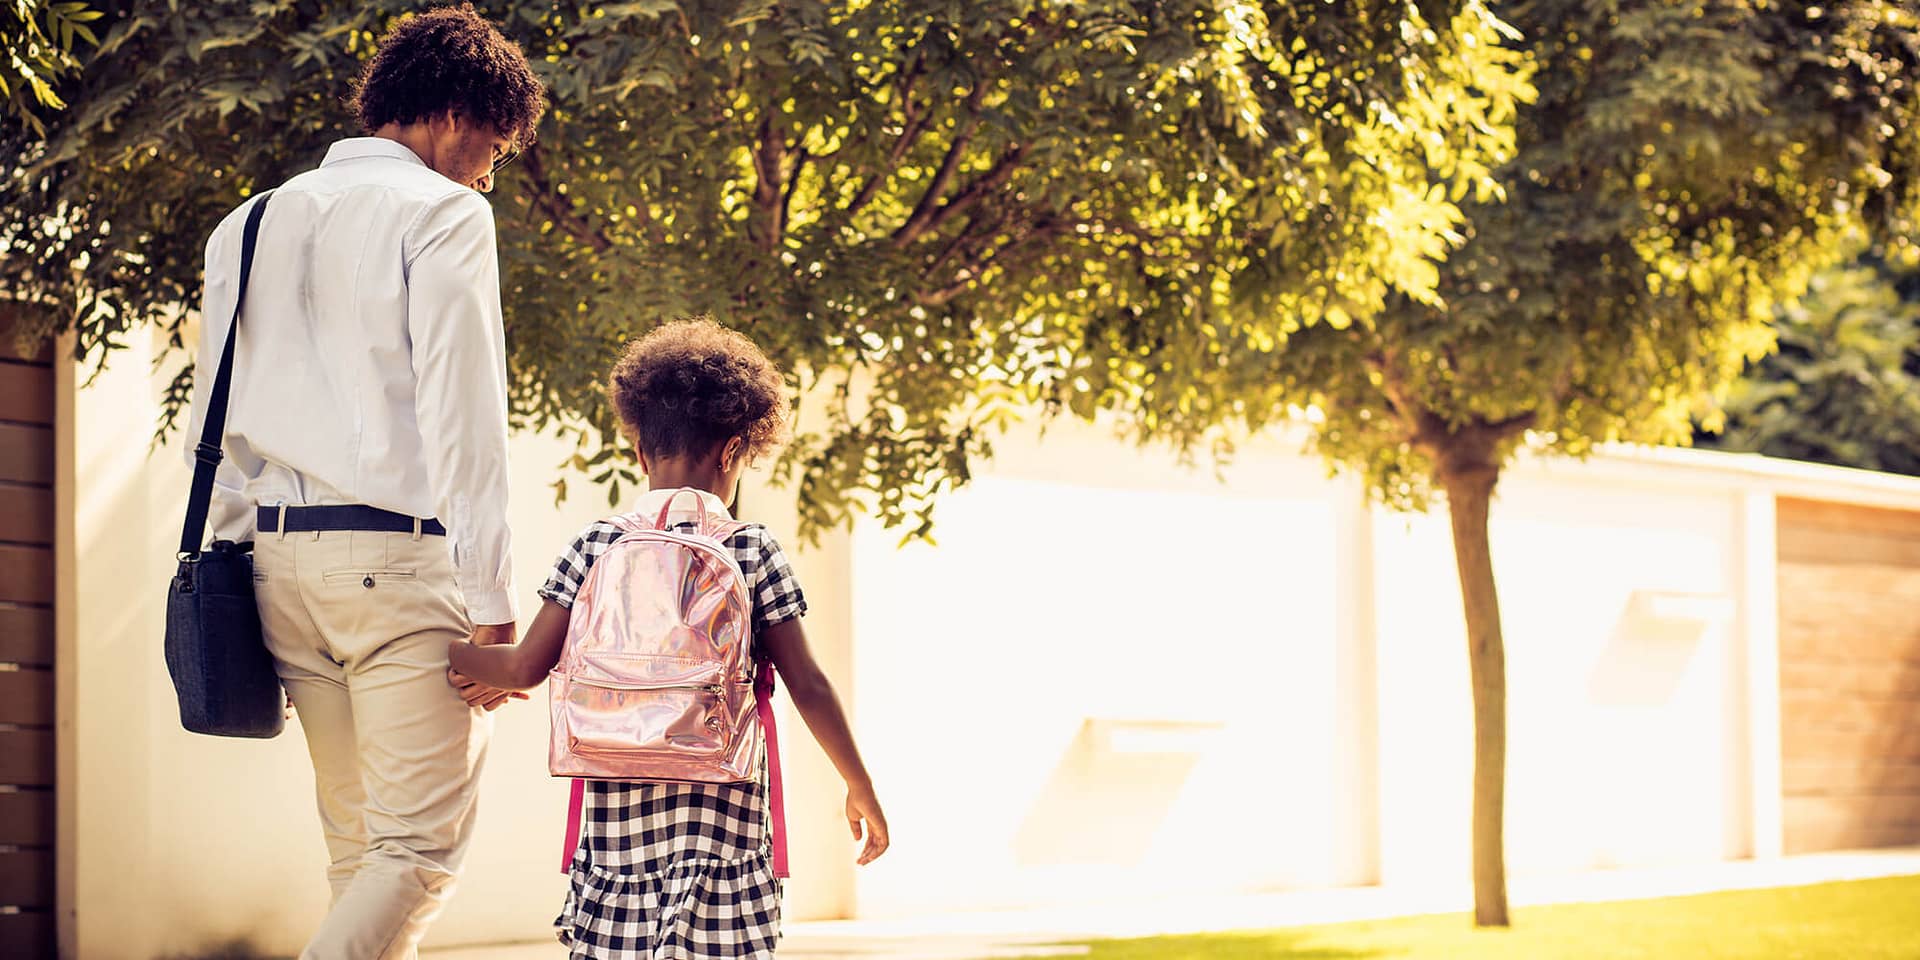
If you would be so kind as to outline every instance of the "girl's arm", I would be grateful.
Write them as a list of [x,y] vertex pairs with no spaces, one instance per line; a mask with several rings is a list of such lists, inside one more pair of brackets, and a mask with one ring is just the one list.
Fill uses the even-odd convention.
[[550,600],[545,600],[523,639],[518,644],[477,646],[463,640],[449,642],[449,658],[452,672],[503,690],[525,690],[540,684],[557,663],[564,644],[569,618],[569,610]]
[[846,814],[853,837],[861,840],[863,819],[866,826],[866,843],[857,863],[864,865],[879,857],[889,846],[888,828],[867,771],[861,759],[837,694],[811,653],[798,617],[772,625],[759,635],[803,720],[848,786]]

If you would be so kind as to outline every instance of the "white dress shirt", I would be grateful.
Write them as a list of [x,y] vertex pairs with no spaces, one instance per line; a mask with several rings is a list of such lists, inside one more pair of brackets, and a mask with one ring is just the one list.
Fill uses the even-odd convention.
[[[376,137],[335,142],[320,167],[294,177],[273,191],[261,225],[235,353],[224,459],[218,470],[211,517],[216,537],[252,540],[256,505],[364,504],[443,522],[470,618],[479,625],[517,619],[509,553],[506,370],[494,221],[484,196],[437,173],[401,143]],[[237,296],[243,228],[251,200],[227,216],[207,242],[202,326],[187,454],[190,462]]]

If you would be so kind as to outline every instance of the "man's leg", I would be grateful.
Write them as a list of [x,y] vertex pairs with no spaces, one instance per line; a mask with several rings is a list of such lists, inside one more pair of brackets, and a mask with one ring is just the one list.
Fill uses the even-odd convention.
[[472,632],[454,583],[445,539],[354,532],[348,557],[332,557],[316,580],[302,577],[310,600],[343,662],[359,750],[358,768],[364,795],[365,846],[353,876],[302,956],[321,960],[411,957],[428,924],[449,897],[473,831],[480,769],[492,721],[485,713],[468,707],[447,683],[447,643]]
[[328,879],[336,902],[355,872],[366,841],[363,810],[364,798],[353,716],[343,667],[331,657],[321,632],[307,612],[299,592],[298,564],[301,541],[312,541],[311,533],[291,541],[266,533],[255,547],[256,596],[268,649],[275,657],[277,671],[295,706],[314,766],[317,804],[330,861]]

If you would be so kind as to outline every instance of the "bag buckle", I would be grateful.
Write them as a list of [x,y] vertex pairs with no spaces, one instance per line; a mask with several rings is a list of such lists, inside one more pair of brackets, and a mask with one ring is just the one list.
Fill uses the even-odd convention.
[[194,456],[198,461],[212,465],[217,465],[223,460],[223,452],[219,446],[202,441],[195,445]]

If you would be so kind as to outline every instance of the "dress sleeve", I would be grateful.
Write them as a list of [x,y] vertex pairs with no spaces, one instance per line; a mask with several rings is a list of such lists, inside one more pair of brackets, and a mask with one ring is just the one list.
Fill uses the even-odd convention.
[[754,629],[757,633],[775,624],[803,616],[807,610],[807,603],[799,582],[781,546],[763,529],[760,538],[754,583]]
[[559,556],[547,580],[537,591],[538,595],[565,608],[571,607],[593,562],[620,536],[619,527],[605,521],[596,521],[585,529]]

